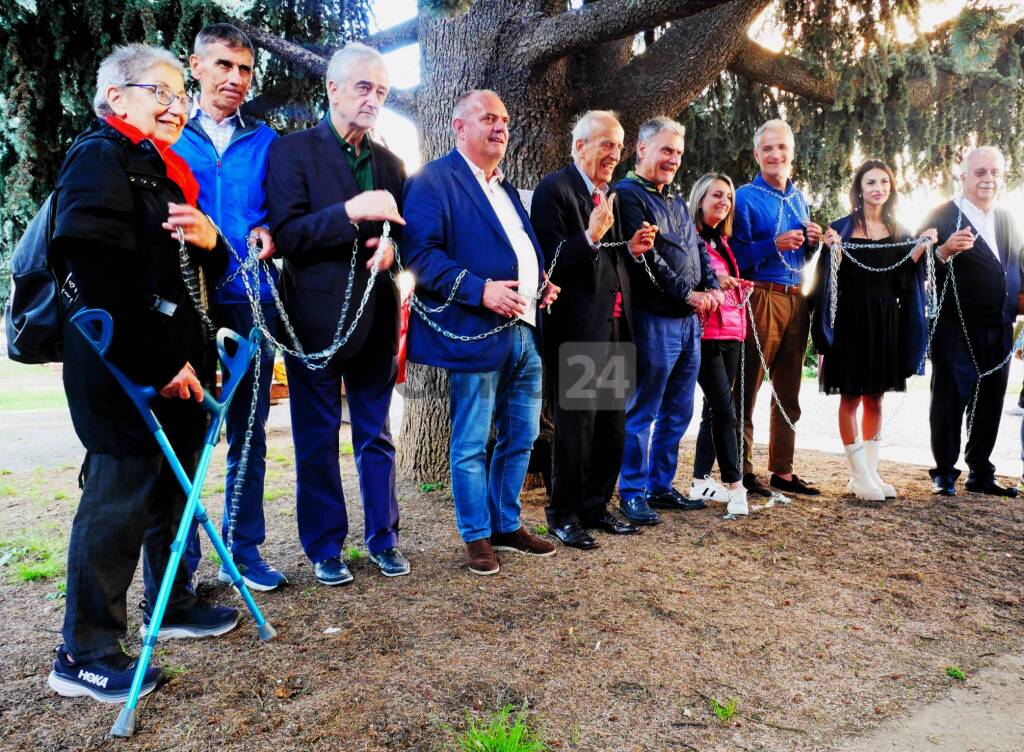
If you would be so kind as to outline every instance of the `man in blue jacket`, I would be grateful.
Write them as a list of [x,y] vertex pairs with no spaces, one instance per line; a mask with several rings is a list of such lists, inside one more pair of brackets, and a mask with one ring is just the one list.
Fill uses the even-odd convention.
[[[451,115],[457,146],[448,155],[430,162],[406,182],[403,259],[415,275],[417,296],[408,332],[408,360],[447,369],[450,388],[451,445],[450,463],[457,524],[471,572],[481,575],[496,574],[500,568],[494,549],[541,556],[554,554],[554,545],[525,531],[520,518],[520,493],[539,426],[542,370],[539,349],[540,312],[557,298],[558,286],[545,283],[542,254],[517,191],[504,178],[498,166],[506,151],[509,131],[509,116],[501,99],[493,91],[473,90],[459,97]],[[493,422],[498,439],[488,468],[486,448]]]
[[742,278],[752,280],[754,288],[749,301],[751,313],[745,349],[744,394],[736,397],[743,400],[744,418],[744,486],[749,491],[766,497],[771,493],[754,474],[751,460],[753,432],[752,413],[757,395],[765,375],[756,347],[759,342],[771,382],[781,404],[772,401],[769,446],[770,485],[782,491],[811,495],[820,493],[793,472],[795,433],[793,426],[800,417],[799,394],[810,320],[808,302],[802,291],[802,268],[822,237],[821,227],[811,221],[806,199],[790,178],[795,150],[793,131],[784,120],[768,120],[754,134],[754,155],[761,172],[753,181],[736,189],[733,248]]
[[[220,23],[207,26],[197,34],[189,68],[202,89],[187,125],[173,149],[187,161],[200,185],[200,207],[216,222],[239,257],[230,253],[227,270],[215,286],[212,310],[217,324],[247,336],[254,322],[244,282],[238,271],[240,259],[246,258],[248,236],[254,236],[261,248],[260,258],[269,258],[276,250],[266,223],[266,198],[263,186],[270,144],[278,137],[268,126],[243,116],[240,109],[252,81],[254,54],[250,38],[232,25]],[[266,445],[265,427],[268,416],[274,354],[269,346],[261,352],[259,393],[242,489],[235,490],[250,415],[253,373],[247,375],[228,411],[225,425],[228,445],[223,534],[246,585],[253,590],[270,591],[287,582],[286,577],[263,560],[258,547],[266,540],[263,503]],[[261,271],[258,292],[268,329],[277,337],[279,321],[270,293],[274,281]],[[201,557],[198,537],[193,527],[185,557],[190,575],[194,573]],[[230,583],[230,575],[221,567],[217,578]]]

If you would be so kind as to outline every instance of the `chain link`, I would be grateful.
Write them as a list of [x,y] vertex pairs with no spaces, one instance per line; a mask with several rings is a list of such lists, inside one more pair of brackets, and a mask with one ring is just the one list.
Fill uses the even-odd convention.
[[[794,218],[805,228],[810,224],[810,214],[805,202],[801,201],[803,194],[798,189],[794,189],[792,193],[785,195],[752,183],[750,187],[774,198],[779,202],[779,208],[773,240],[778,238],[781,233],[782,223],[787,209]],[[797,268],[790,265],[781,250],[776,249],[777,257],[788,271],[797,275],[802,275],[807,265],[805,252],[805,262],[801,267]],[[819,238],[818,245],[814,253],[820,252],[824,241]],[[800,211],[793,207],[793,202],[799,207]]]

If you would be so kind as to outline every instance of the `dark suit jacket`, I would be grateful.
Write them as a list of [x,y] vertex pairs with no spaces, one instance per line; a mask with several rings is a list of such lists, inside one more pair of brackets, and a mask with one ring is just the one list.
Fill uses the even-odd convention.
[[[344,202],[360,193],[346,158],[326,118],[315,127],[279,138],[270,147],[266,183],[269,225],[280,257],[285,259],[280,288],[287,312],[306,353],[324,349],[331,344],[346,296],[355,229],[344,210]],[[348,358],[359,352],[367,341],[397,350],[399,319],[399,293],[389,273],[379,274],[361,321],[337,357]],[[365,221],[358,226],[359,249],[344,332],[349,328],[371,275],[364,265],[374,252],[364,247],[367,240],[381,235],[382,223]],[[406,173],[399,158],[380,144],[374,143],[372,160],[375,189],[390,190],[400,207]],[[391,235],[400,240],[402,227],[393,223]]]
[[[507,320],[480,305],[486,280],[518,280],[519,272],[516,254],[494,210],[462,155],[454,149],[447,155],[430,162],[407,181],[405,201],[405,246],[402,253],[405,264],[416,276],[416,295],[429,308],[438,308],[448,299],[459,273],[467,271],[447,309],[427,316],[449,332],[470,336],[487,332]],[[513,326],[494,336],[471,342],[454,340],[436,332],[415,313],[410,316],[408,339],[408,360],[457,371],[488,371],[497,369],[507,356],[513,341]],[[515,189],[506,180],[501,184],[510,198],[537,253],[539,285],[543,260],[527,214]],[[537,309],[538,333],[546,313]]]
[[[546,357],[553,364],[559,346],[565,341],[608,342],[616,289],[621,288],[623,299],[623,314],[628,330],[622,332],[622,339],[631,339],[632,325],[629,270],[627,266],[630,262],[628,247],[592,250],[585,235],[594,203],[585,183],[574,163],[542,179],[533,196],[531,214],[532,222],[544,254],[546,267],[550,265],[559,242],[564,240],[551,280],[561,287],[561,294],[546,319],[545,341]],[[622,241],[623,223],[617,202],[613,206],[614,224],[601,240],[605,243]]]
[[[1010,213],[998,207],[995,211],[996,240],[998,247],[998,259],[980,234],[972,248],[958,255],[952,263],[967,326],[990,326],[1011,325],[1016,318],[1017,300],[1022,288],[1022,269],[1024,243]],[[955,232],[959,209],[952,200],[936,209],[924,222],[923,229],[935,227],[938,233],[937,247],[944,242]],[[940,311],[942,323],[955,322],[957,317],[955,303],[950,292]],[[937,285],[941,291],[949,266],[940,262],[936,266]],[[960,227],[970,227],[976,235],[977,230],[964,215]]]

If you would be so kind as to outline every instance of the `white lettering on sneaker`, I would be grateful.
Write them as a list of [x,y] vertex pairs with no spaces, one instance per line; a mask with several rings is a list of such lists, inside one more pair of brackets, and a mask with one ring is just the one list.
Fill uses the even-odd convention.
[[80,668],[77,678],[101,688],[106,689],[109,677],[100,675]]

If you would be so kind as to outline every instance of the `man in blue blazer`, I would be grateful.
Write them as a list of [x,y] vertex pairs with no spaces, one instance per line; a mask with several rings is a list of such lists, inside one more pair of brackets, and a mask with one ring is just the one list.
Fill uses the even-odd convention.
[[365,45],[350,43],[332,56],[327,71],[328,114],[316,127],[277,139],[270,149],[266,187],[269,223],[284,265],[280,285],[286,311],[304,352],[313,353],[329,347],[339,332],[350,336],[324,367],[310,368],[303,359],[286,354],[297,483],[297,520],[301,544],[313,564],[317,581],[329,586],[352,582],[352,575],[340,557],[348,525],[339,467],[342,380],[348,400],[354,453],[365,517],[365,539],[370,555],[386,577],[409,574],[409,563],[397,548],[399,516],[395,492],[395,450],[387,417],[397,373],[398,292],[388,273],[378,275],[358,323],[352,325],[369,280],[375,252],[380,256],[380,268],[385,271],[394,262],[393,248],[378,248],[383,219],[391,222],[396,237],[402,221],[397,201],[401,198],[405,175],[399,158],[367,136],[388,93],[388,76],[381,54]]
[[[475,574],[490,575],[500,571],[495,549],[542,556],[554,554],[554,545],[527,532],[520,521],[520,493],[539,426],[541,404],[540,311],[556,299],[559,287],[546,283],[541,252],[520,197],[497,168],[507,149],[509,117],[502,100],[493,91],[475,90],[461,96],[454,106],[452,121],[457,147],[446,156],[430,162],[406,182],[404,260],[416,278],[416,298],[408,332],[408,360],[448,370],[452,432],[450,454],[453,493],[459,533],[465,543],[467,565]],[[486,449],[493,422],[497,436],[489,468]]]

